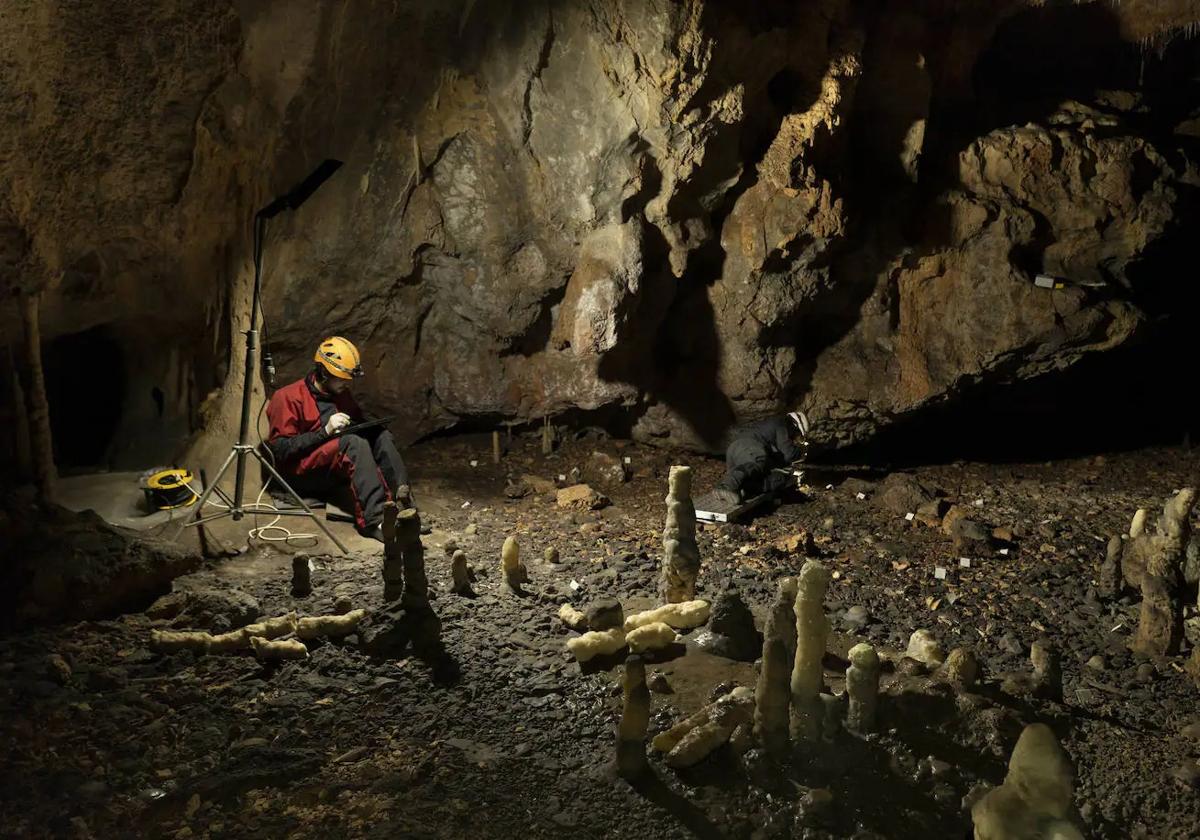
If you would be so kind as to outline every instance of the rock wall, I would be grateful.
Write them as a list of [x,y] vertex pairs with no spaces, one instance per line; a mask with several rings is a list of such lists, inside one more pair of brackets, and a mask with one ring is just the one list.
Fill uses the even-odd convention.
[[[253,212],[328,155],[346,164],[303,208],[272,221],[266,247],[265,334],[284,381],[305,371],[316,339],[334,331],[360,343],[365,359],[364,402],[395,414],[409,438],[464,422],[593,412],[640,438],[712,449],[735,420],[803,405],[827,443],[850,443],[968,386],[1035,377],[1136,337],[1149,320],[1137,294],[1149,260],[1189,217],[1195,202],[1198,98],[1172,91],[1152,70],[1073,77],[1070,90],[1006,87],[1006,54],[1073,23],[1093,64],[1154,44],[1142,63],[1193,56],[1194,3],[1143,4],[907,3],[566,0],[362,0],[253,0],[102,3],[14,0],[0,20],[4,85],[0,90],[0,282],[8,289],[43,289],[46,339],[104,325],[124,348],[128,393],[117,441],[139,440],[130,461],[191,446],[192,459],[209,463],[236,423]],[[1032,285],[1040,271],[1071,281],[1058,291]],[[5,310],[0,326],[10,336],[16,321]]]

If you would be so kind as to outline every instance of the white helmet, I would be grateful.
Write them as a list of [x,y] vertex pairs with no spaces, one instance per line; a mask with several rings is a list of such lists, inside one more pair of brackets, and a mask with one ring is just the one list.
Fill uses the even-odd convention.
[[787,415],[793,422],[798,429],[801,436],[807,438],[810,427],[809,421],[804,411],[797,411],[791,412]]

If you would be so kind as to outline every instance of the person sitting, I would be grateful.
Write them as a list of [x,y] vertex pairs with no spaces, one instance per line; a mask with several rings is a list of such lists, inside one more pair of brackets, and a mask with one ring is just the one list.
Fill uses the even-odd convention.
[[347,426],[367,419],[350,392],[353,381],[363,376],[358,349],[347,339],[335,335],[321,342],[314,356],[314,368],[305,377],[274,392],[266,407],[271,430],[266,444],[281,475],[300,495],[327,498],[347,489],[352,497],[356,526],[362,535],[383,541],[381,529],[384,503],[394,498],[405,506],[411,506],[408,473],[390,432],[382,426],[342,435]]
[[793,477],[775,470],[789,465],[802,457],[809,428],[808,418],[803,412],[795,411],[784,416],[772,417],[747,424],[736,429],[726,450],[726,474],[712,492],[713,499],[722,506],[732,508],[747,500],[763,494],[774,494],[794,483]]

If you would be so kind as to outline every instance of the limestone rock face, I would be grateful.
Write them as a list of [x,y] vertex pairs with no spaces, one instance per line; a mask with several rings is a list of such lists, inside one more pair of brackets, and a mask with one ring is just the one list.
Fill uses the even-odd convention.
[[[324,0],[270,5],[136,0],[119,6],[18,3],[0,19],[0,162],[0,291],[41,289],[45,341],[99,328],[123,351],[127,390],[109,458],[116,464],[187,453],[189,466],[214,468],[236,426],[242,373],[237,335],[247,321],[251,216],[328,156],[346,163],[303,207],[271,220],[265,266],[265,336],[283,383],[307,370],[315,341],[334,330],[364,349],[363,403],[393,415],[402,440],[482,417],[531,420],[570,411],[617,417],[640,439],[715,449],[733,422],[800,405],[811,415],[815,443],[846,444],[971,387],[1038,376],[1124,343],[1148,322],[1132,301],[1146,271],[1135,271],[1181,224],[1183,189],[1197,177],[1168,131],[1148,130],[1135,92],[1098,103],[1067,101],[1032,118],[955,131],[954,120],[974,113],[971,78],[1004,22],[1042,5],[1015,0],[964,10],[826,0],[794,4],[428,0],[346,5]],[[1109,3],[1111,50],[1194,24],[1194,3]],[[1069,281],[1052,293],[1031,283],[1042,271]],[[10,334],[16,317],[0,308],[0,329]]]

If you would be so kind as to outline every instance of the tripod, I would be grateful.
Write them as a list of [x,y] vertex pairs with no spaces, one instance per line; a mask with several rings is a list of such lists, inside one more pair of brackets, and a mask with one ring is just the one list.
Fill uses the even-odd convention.
[[[178,540],[184,529],[227,517],[237,521],[249,513],[258,513],[258,504],[245,505],[244,500],[246,463],[248,458],[255,459],[303,510],[271,510],[272,515],[310,517],[344,555],[350,552],[280,474],[272,462],[248,441],[252,409],[252,378],[256,369],[258,342],[257,324],[259,315],[262,267],[262,253],[267,220],[288,209],[296,209],[329,177],[342,165],[340,161],[327,159],[292,190],[275,200],[255,214],[253,247],[254,281],[250,321],[246,334],[245,369],[239,435],[229,454],[211,482],[205,488],[195,505],[195,515],[184,520],[173,538]],[[232,499],[218,487],[231,465],[235,467],[235,488]],[[215,514],[203,516],[204,505],[214,493],[225,504],[225,509]]]

